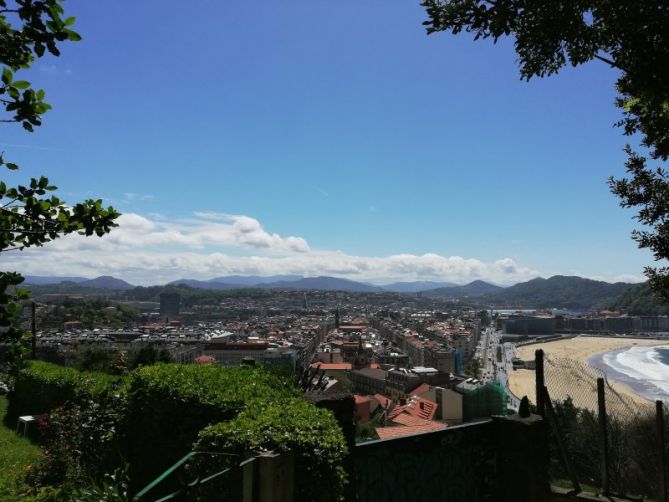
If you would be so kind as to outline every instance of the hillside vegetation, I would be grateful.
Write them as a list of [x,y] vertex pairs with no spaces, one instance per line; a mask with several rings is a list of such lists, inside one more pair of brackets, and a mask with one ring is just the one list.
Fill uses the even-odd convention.
[[583,309],[599,307],[611,301],[633,286],[627,283],[610,283],[573,276],[554,276],[548,279],[540,278],[533,279],[527,282],[514,285],[491,297],[497,303],[521,306],[530,306],[538,308],[562,308]]
[[608,308],[625,312],[631,315],[665,315],[669,314],[669,304],[655,295],[651,289],[648,283],[642,283],[634,286],[623,292],[614,300],[607,304]]

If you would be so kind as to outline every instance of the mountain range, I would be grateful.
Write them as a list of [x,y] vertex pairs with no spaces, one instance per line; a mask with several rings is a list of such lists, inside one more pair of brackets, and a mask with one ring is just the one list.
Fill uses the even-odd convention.
[[583,309],[602,306],[612,301],[620,295],[635,285],[627,283],[610,283],[583,278],[576,276],[562,276],[558,275],[548,278],[537,278],[508,287],[503,288],[479,281],[457,288],[443,288],[423,293],[428,296],[446,298],[465,298],[473,303],[503,305],[517,307]]
[[578,309],[601,305],[619,296],[634,285],[620,282],[610,283],[573,276],[554,276],[547,279],[543,278],[536,278],[526,282],[517,284],[503,290],[497,297],[507,304],[531,305],[540,308],[560,307]]
[[322,276],[305,278],[298,276],[243,277],[238,275],[228,277],[221,277],[205,281],[190,279],[182,279],[168,283],[171,285],[186,285],[197,288],[217,290],[225,290],[247,288],[276,289],[316,290],[360,292],[381,292],[385,289],[373,285],[340,278]]
[[[340,291],[367,293],[394,292],[408,294],[420,293],[427,297],[451,300],[463,300],[473,304],[486,305],[504,305],[518,307],[584,309],[615,303],[616,299],[634,285],[626,283],[610,283],[573,276],[555,276],[548,278],[537,278],[508,287],[503,287],[479,280],[463,285],[428,281],[400,282],[381,286],[339,278],[324,276],[306,278],[294,275],[262,276],[236,276],[218,277],[208,280],[182,279],[171,282],[167,285],[186,285],[193,288],[216,290],[226,290],[250,288],[267,289]],[[109,275],[96,278],[28,276],[25,282],[41,292],[53,291],[58,292],[84,292],[88,289],[109,290],[129,290],[135,286]]]
[[101,276],[93,279],[89,279],[81,277],[71,277],[25,276],[24,284],[27,286],[63,286],[72,289],[84,288],[95,289],[122,290],[133,289],[135,286],[123,280],[109,276]]
[[423,292],[428,296],[448,298],[473,297],[478,297],[497,293],[505,289],[505,288],[479,280],[461,286],[441,287]]
[[384,290],[401,293],[414,293],[441,288],[449,288],[458,286],[457,284],[449,282],[419,281],[412,282],[398,282],[379,286]]

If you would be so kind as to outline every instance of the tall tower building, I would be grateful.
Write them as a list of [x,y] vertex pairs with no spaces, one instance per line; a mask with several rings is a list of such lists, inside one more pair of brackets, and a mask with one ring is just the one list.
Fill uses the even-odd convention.
[[160,317],[161,321],[167,322],[179,316],[180,302],[180,295],[177,293],[160,293]]

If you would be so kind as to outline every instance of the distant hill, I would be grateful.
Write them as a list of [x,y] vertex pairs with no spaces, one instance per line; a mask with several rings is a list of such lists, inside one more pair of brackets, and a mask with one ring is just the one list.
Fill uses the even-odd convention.
[[93,294],[102,293],[108,291],[124,291],[132,289],[136,287],[124,281],[110,276],[103,276],[93,279],[89,279],[74,277],[75,280],[62,280],[70,278],[58,277],[41,277],[41,283],[25,281],[25,287],[36,294]]
[[[207,280],[182,279],[171,282],[167,285],[185,285],[195,288],[214,290],[226,290],[250,288],[259,289],[274,289],[317,290],[358,292],[383,292],[382,288],[368,284],[344,279],[324,276],[304,278],[299,276],[273,276],[269,277],[253,276],[229,276]],[[278,280],[271,281],[272,277]],[[237,282],[226,282],[233,280]]]
[[27,275],[24,282],[25,284],[40,285],[57,284],[63,282],[68,282],[79,283],[87,281],[88,279],[83,277],[51,276],[35,276]]
[[459,290],[463,294],[469,296],[474,296],[485,295],[500,292],[504,290],[505,288],[481,280],[477,280],[455,289]]
[[567,308],[584,309],[598,307],[613,300],[634,285],[627,283],[610,283],[573,276],[562,276],[558,275],[548,278],[538,278],[506,288],[502,291],[493,295],[487,295],[488,300],[509,305],[542,308]]
[[505,288],[478,280],[463,286],[430,290],[423,293],[424,295],[437,298],[462,299],[481,304],[488,304],[522,306],[532,308],[560,308],[581,309],[596,308],[611,302],[624,292],[631,288],[633,284],[623,283],[610,283],[592,280],[574,276],[554,276],[547,279],[543,278],[537,278]]
[[[653,297],[647,285],[634,285],[626,283],[610,283],[573,276],[554,276],[548,279],[538,278],[506,288],[478,280],[462,286],[429,281],[401,282],[386,285],[382,287],[346,279],[325,276],[304,278],[292,275],[277,276],[225,276],[207,280],[185,279],[174,281],[168,285],[185,285],[193,288],[209,290],[261,289],[313,290],[379,293],[390,291],[400,293],[413,293],[420,292],[426,297],[449,299],[461,299],[471,304],[490,305],[509,305],[532,308],[554,308],[583,309],[605,307],[621,310],[634,314],[669,313],[669,306]],[[135,287],[125,281],[109,276],[103,276],[95,279],[29,276],[43,283],[27,283],[27,287],[36,293],[75,293],[84,294],[96,290],[103,294],[107,291],[128,291]],[[421,288],[436,285],[441,287],[429,289]],[[75,279],[66,281],[61,279]]]
[[380,287],[387,291],[402,293],[413,293],[436,289],[439,288],[447,288],[456,287],[458,284],[447,282],[423,281],[416,281],[412,282],[399,282],[383,285]]
[[382,288],[368,284],[340,278],[323,276],[319,277],[314,277],[304,278],[293,281],[280,281],[261,285],[265,288],[276,289],[293,289],[316,290],[338,291],[359,292],[383,292]]
[[623,292],[614,299],[605,305],[608,309],[615,310],[627,313],[631,315],[669,315],[669,303],[661,299],[653,293],[648,283],[642,283],[633,286]]
[[481,280],[477,280],[462,286],[439,288],[423,292],[425,295],[433,297],[453,298],[474,297],[482,297],[501,292],[504,288]]
[[94,279],[79,282],[78,285],[84,287],[98,289],[121,290],[127,290],[132,289],[136,286],[130,284],[125,281],[109,276],[101,276]]
[[233,275],[229,276],[222,276],[207,280],[206,282],[215,283],[234,284],[242,287],[245,286],[255,286],[270,283],[284,281],[293,281],[302,279],[304,277],[297,275],[285,275],[263,276],[250,276]]
[[219,282],[215,280],[207,280],[185,279],[180,279],[167,284],[170,285],[186,285],[195,288],[213,290],[223,290],[240,289],[254,287],[253,285],[233,284],[231,283]]

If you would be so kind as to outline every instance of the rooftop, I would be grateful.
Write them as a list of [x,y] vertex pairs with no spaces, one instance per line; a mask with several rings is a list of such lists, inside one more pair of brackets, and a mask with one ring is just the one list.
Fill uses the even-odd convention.
[[380,439],[383,440],[431,432],[443,430],[447,427],[446,424],[438,422],[426,420],[419,424],[407,426],[383,427],[376,428],[375,430]]

